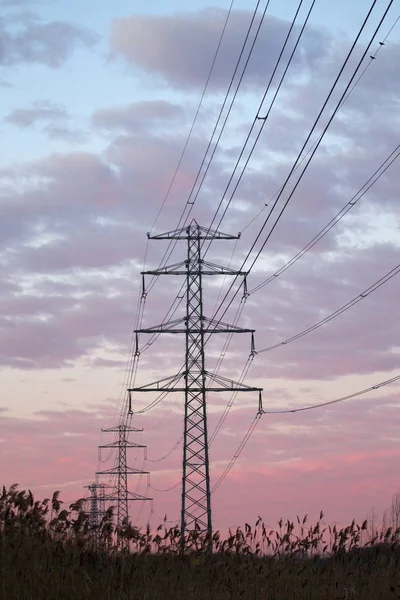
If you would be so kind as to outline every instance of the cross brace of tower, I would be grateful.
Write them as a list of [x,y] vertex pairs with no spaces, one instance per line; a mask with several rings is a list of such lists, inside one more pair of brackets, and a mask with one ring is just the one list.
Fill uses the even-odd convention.
[[202,279],[204,275],[228,275],[243,276],[244,297],[247,293],[246,272],[238,271],[203,260],[201,255],[202,241],[207,240],[232,240],[240,237],[200,227],[194,219],[188,226],[162,234],[147,237],[156,240],[187,240],[187,257],[184,261],[157,269],[142,272],[143,292],[145,294],[145,275],[186,275],[186,317],[145,329],[136,330],[136,353],[138,353],[138,333],[185,333],[185,369],[177,374],[140,387],[129,388],[127,392],[173,392],[184,393],[184,430],[182,472],[181,517],[181,552],[185,550],[185,533],[195,530],[208,536],[210,549],[212,544],[212,517],[206,397],[209,392],[237,391],[242,392],[258,391],[259,395],[259,410],[262,409],[262,388],[252,387],[212,373],[206,370],[205,351],[205,335],[221,333],[251,333],[251,350],[250,354],[254,354],[254,330],[241,328],[205,317],[203,313],[203,283]]
[[[129,441],[128,437],[130,433],[144,431],[141,429],[137,429],[130,426],[125,423],[122,423],[116,426],[101,431],[117,434],[117,439],[113,442],[99,446],[99,448],[117,449],[117,457],[113,468],[108,469],[96,472],[96,475],[117,475],[117,481],[115,494],[105,496],[105,501],[109,502],[114,500],[117,504],[117,544],[120,548],[127,545],[128,541],[122,534],[123,530],[129,523],[129,509],[128,505],[129,501],[144,501],[153,499],[129,491],[128,486],[128,476],[148,474],[150,472],[132,468],[127,463],[127,448],[144,448],[146,446]],[[129,403],[129,415],[131,412],[131,407]]]

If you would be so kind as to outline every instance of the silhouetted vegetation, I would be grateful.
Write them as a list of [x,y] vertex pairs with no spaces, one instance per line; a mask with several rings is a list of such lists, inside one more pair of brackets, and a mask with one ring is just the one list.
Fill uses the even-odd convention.
[[0,592],[2,600],[129,600],[237,600],[308,600],[347,599],[380,600],[400,598],[400,530],[390,527],[370,535],[367,520],[361,526],[354,523],[343,529],[325,526],[322,512],[316,525],[308,526],[306,517],[293,523],[280,521],[276,530],[267,529],[260,517],[253,527],[248,524],[231,532],[226,539],[221,539],[218,531],[213,536],[213,554],[208,554],[209,541],[197,531],[188,533],[186,540],[187,554],[179,557],[180,536],[177,527],[168,528],[165,521],[153,534],[149,528],[142,531],[127,523],[121,532],[130,550],[117,551],[112,509],[108,510],[98,527],[92,529],[83,498],[64,509],[58,493],[41,501],[36,501],[30,491],[21,490],[15,485],[8,490],[4,488],[0,500]]

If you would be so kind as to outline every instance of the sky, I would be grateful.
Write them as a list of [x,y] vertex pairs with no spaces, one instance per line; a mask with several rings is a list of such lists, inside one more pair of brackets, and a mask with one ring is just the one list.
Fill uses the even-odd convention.
[[[92,0],[2,0],[0,27],[0,348],[1,386],[0,410],[1,484],[17,483],[43,497],[59,488],[67,502],[83,496],[96,471],[113,467],[111,458],[97,447],[113,438],[100,430],[117,424],[124,401],[143,271],[157,268],[168,244],[146,236],[174,229],[189,198],[193,201],[191,217],[208,227],[222,199],[215,225],[241,239],[213,242],[206,259],[239,270],[300,150],[311,152],[360,60],[388,2],[379,0],[310,140],[306,139],[365,17],[366,2],[317,0],[270,112],[269,108],[311,2],[304,0],[279,68],[267,88],[298,2],[271,0],[262,21],[265,2],[260,2],[249,40],[259,31],[230,113],[226,114],[250,48],[248,42],[220,121],[219,116],[257,2],[246,0],[230,2],[178,1],[96,3]],[[367,290],[399,265],[399,161],[395,161],[364,195],[358,193],[399,144],[400,1],[395,0],[365,56],[359,72],[296,189],[294,173],[280,198],[274,216],[289,197],[289,203],[247,278],[249,297],[242,303],[240,291],[222,319],[231,323],[240,309],[239,326],[254,329],[256,350],[244,383],[262,388],[265,411],[290,410],[334,400],[399,375],[399,278],[394,276],[369,294]],[[345,402],[309,411],[263,415],[243,451],[212,497],[214,527],[224,529],[261,518],[268,524],[307,513],[313,521],[323,509],[326,521],[346,525],[354,518],[360,521],[373,509],[381,514],[399,488],[399,384],[391,384]],[[138,524],[179,519],[183,416],[183,397],[173,393],[149,411],[145,409],[155,396],[134,394],[132,426],[142,429],[131,440],[146,446],[129,454],[130,466],[150,473],[132,478],[131,489],[154,499],[131,506],[131,519]],[[232,398],[227,394],[208,395],[212,486],[218,482],[257,413],[258,394],[248,393]],[[184,360],[184,337],[163,335],[146,347],[146,334],[139,335],[141,353],[135,383],[139,386],[177,373]],[[222,334],[207,343],[207,369],[212,372],[224,352],[219,374],[238,380],[250,354],[250,338],[246,334],[234,337],[226,350]],[[161,277],[148,288],[141,325],[148,328],[162,321],[182,283],[178,277]],[[205,314],[210,317],[230,286],[229,276],[204,281]],[[343,218],[290,268],[279,271],[347,205]],[[280,345],[362,295],[360,301],[333,320],[294,341]],[[239,183],[237,179],[249,153],[247,145],[237,171],[233,171],[254,121],[250,144],[260,135]],[[177,243],[169,263],[185,260],[185,242]],[[273,221],[268,221],[254,249],[260,250]],[[215,135],[203,163],[215,126],[217,135],[226,116],[226,123],[217,145]],[[226,417],[214,440],[212,434],[227,406]],[[209,74],[223,30],[219,51]],[[184,315],[182,303],[175,316]]]

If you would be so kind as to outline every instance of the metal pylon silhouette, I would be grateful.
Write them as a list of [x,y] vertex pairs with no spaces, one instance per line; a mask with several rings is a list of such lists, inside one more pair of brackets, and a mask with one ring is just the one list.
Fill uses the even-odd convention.
[[92,483],[85,487],[89,490],[91,494],[88,500],[90,504],[89,517],[89,521],[91,528],[92,532],[97,532],[97,531],[106,512],[105,505],[105,494],[106,484],[100,483],[96,479],[96,481]]
[[129,433],[142,431],[144,430],[131,427],[124,422],[116,426],[106,429],[102,429],[102,431],[117,434],[116,441],[98,447],[100,448],[117,449],[117,455],[113,468],[97,472],[96,475],[117,475],[117,481],[115,494],[104,496],[107,502],[117,502],[117,546],[121,548],[129,546],[129,541],[124,532],[129,524],[129,501],[143,501],[152,499],[129,491],[128,486],[128,475],[135,475],[148,474],[148,472],[129,467],[127,463],[127,448],[145,448],[145,446],[131,442],[128,440]]
[[185,333],[185,369],[177,374],[140,387],[130,388],[128,392],[172,392],[185,393],[181,510],[181,552],[185,550],[185,534],[196,529],[199,533],[207,535],[210,550],[212,547],[212,521],[210,475],[206,399],[207,392],[236,391],[258,391],[261,399],[261,388],[251,387],[214,374],[206,370],[205,351],[205,335],[220,333],[251,333],[251,349],[254,350],[254,330],[241,328],[207,318],[203,315],[203,275],[239,275],[245,277],[247,273],[216,265],[202,259],[201,250],[203,240],[232,240],[238,237],[201,227],[194,219],[188,227],[153,236],[148,235],[149,239],[160,240],[187,240],[187,257],[185,261],[150,271],[143,271],[143,292],[145,293],[144,275],[184,275],[186,279],[186,316],[157,326],[136,331],[136,337],[140,333]]

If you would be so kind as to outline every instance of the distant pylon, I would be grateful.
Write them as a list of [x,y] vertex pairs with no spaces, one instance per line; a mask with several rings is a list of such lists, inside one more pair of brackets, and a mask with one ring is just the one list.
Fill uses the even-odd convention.
[[[136,330],[136,336],[140,333],[185,333],[185,370],[177,374],[140,387],[130,388],[127,392],[173,392],[184,393],[185,401],[182,476],[181,525],[181,552],[185,551],[185,532],[196,530],[208,536],[209,548],[212,549],[212,519],[206,400],[206,392],[237,391],[259,391],[259,406],[261,406],[261,388],[251,387],[211,373],[205,369],[205,335],[220,333],[251,333],[251,354],[254,353],[254,330],[241,328],[205,317],[203,313],[203,293],[202,276],[207,275],[238,275],[244,277],[244,296],[247,290],[246,281],[247,273],[216,265],[201,258],[202,240],[230,240],[239,238],[199,226],[194,219],[189,226],[177,230],[154,236],[148,235],[149,239],[168,240],[187,240],[187,260],[151,271],[144,271],[141,275],[184,275],[186,279],[186,316],[151,328]],[[178,385],[183,379],[183,385]]]
[[101,431],[106,432],[116,433],[118,438],[113,442],[98,447],[111,449],[114,448],[117,450],[117,456],[113,468],[97,472],[96,475],[117,475],[117,481],[115,494],[105,496],[105,502],[117,502],[117,546],[120,548],[129,547],[129,541],[124,534],[124,530],[129,524],[129,509],[128,505],[129,501],[141,501],[150,500],[152,499],[129,491],[128,486],[128,475],[135,475],[148,474],[148,471],[143,471],[129,467],[127,463],[127,448],[146,448],[143,445],[130,442],[128,438],[129,433],[143,431],[142,429],[138,429],[131,427],[124,422],[116,426]]
[[101,523],[106,513],[105,502],[105,491],[107,487],[106,484],[98,482],[96,476],[96,481],[85,487],[92,493],[88,499],[90,504],[89,511],[89,521],[91,534],[95,542],[98,538],[98,535]]

